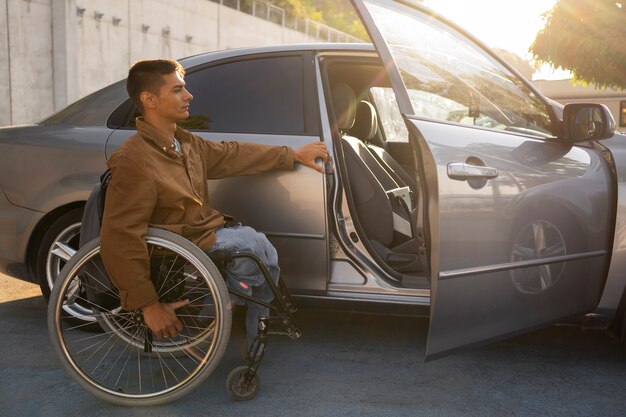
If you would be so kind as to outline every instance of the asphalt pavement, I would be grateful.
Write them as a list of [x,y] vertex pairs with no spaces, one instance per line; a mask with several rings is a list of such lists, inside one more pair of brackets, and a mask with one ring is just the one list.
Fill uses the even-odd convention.
[[46,306],[35,285],[0,275],[0,416],[259,416],[622,416],[626,415],[626,343],[614,340],[601,331],[584,331],[574,327],[553,327],[427,363],[423,361],[426,340],[427,320],[416,318],[306,309],[297,313],[304,337],[295,342],[279,338],[272,339],[260,371],[262,387],[257,398],[247,402],[233,402],[228,397],[224,385],[229,371],[240,364],[240,349],[243,333],[237,326],[223,362],[203,385],[185,398],[164,406],[149,408],[123,408],[100,401],[84,391],[68,377],[52,351],[45,324]]

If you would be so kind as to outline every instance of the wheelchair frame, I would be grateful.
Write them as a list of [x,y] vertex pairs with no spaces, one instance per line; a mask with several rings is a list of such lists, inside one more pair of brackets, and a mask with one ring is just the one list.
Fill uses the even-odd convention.
[[254,262],[270,288],[278,305],[265,302],[257,298],[249,296],[229,287],[227,292],[246,300],[267,307],[276,314],[272,317],[259,317],[258,332],[253,343],[249,348],[246,359],[247,365],[233,369],[227,379],[227,390],[230,397],[235,400],[247,400],[253,398],[256,394],[260,385],[257,372],[265,352],[268,336],[273,335],[280,335],[287,336],[293,340],[297,339],[302,335],[292,315],[298,310],[287,288],[281,278],[275,284],[265,265],[255,254],[243,252],[221,252],[217,251],[208,255],[216,264],[221,273],[226,267],[227,263],[234,259],[247,258]]
[[[260,385],[258,371],[269,335],[285,335],[295,340],[301,335],[293,316],[297,309],[283,281],[274,282],[260,259],[253,254],[238,252],[216,252],[209,255],[179,235],[159,229],[149,228],[145,239],[149,246],[169,250],[184,261],[183,266],[172,273],[178,281],[163,291],[169,292],[177,286],[194,294],[196,306],[192,307],[192,314],[186,314],[185,321],[196,333],[165,342],[155,341],[151,331],[146,327],[141,310],[128,311],[99,304],[92,293],[95,287],[89,288],[94,278],[109,294],[117,292],[111,284],[102,281],[109,278],[99,265],[99,240],[95,239],[80,249],[64,267],[51,296],[48,311],[48,327],[52,343],[65,369],[83,388],[102,399],[121,405],[160,405],[179,398],[194,389],[209,376],[220,361],[230,338],[231,311],[228,293],[267,307],[274,315],[259,318],[259,332],[246,355],[246,365],[235,368],[227,378],[227,392],[232,399],[245,400],[253,398],[257,393]],[[222,272],[227,263],[236,258],[247,258],[256,264],[274,295],[271,304],[227,287]],[[76,331],[85,324],[68,327],[68,316],[63,310],[64,304],[78,301],[91,309],[105,333],[86,337],[76,336]],[[123,373],[130,373],[134,364],[126,369],[126,363],[113,384],[105,379],[124,353],[127,362],[138,362],[138,392],[117,388]],[[160,367],[165,383],[164,389],[145,392],[149,380],[142,382],[142,363],[152,371],[153,358]],[[203,327],[200,322],[201,314],[206,305],[211,305],[215,315],[212,322]],[[165,361],[173,362],[175,368],[181,367],[187,374],[177,377],[169,366],[162,366]],[[113,356],[121,351],[104,378],[101,363],[114,361],[108,356]],[[165,369],[174,376],[173,386],[168,386]],[[188,371],[183,363],[191,363],[192,371]],[[169,267],[168,275],[172,272],[175,261]],[[190,274],[187,264],[196,269]],[[204,302],[209,298],[213,301],[208,304]],[[87,360],[82,358],[91,352]],[[156,382],[152,374],[152,386]],[[86,288],[92,289],[91,296]]]

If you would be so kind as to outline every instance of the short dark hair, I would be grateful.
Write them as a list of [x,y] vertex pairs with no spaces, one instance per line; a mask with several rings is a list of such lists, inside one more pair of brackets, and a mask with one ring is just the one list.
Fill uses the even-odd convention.
[[185,74],[185,70],[177,60],[161,59],[155,60],[145,60],[137,61],[129,70],[126,86],[128,94],[131,100],[143,114],[143,107],[140,98],[141,93],[145,91],[158,95],[160,88],[164,83],[163,76],[176,72],[183,78]]

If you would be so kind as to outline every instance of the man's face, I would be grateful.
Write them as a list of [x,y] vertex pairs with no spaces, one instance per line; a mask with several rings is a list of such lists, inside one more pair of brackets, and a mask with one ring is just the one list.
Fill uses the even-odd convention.
[[193,97],[187,90],[185,81],[178,72],[174,72],[163,76],[164,84],[161,85],[159,95],[155,97],[155,102],[154,111],[159,117],[172,122],[176,122],[189,118],[189,104]]

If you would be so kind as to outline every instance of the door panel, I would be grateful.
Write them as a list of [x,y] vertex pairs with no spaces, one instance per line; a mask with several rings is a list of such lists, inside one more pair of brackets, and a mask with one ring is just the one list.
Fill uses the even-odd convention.
[[[274,171],[262,174],[209,181],[209,190],[212,203],[217,209],[234,217],[238,221],[266,234],[278,251],[282,276],[290,290],[299,293],[318,293],[326,291],[328,262],[328,250],[325,209],[325,175],[296,163],[294,171]],[[290,146],[296,149],[319,138],[309,137],[227,134],[206,134],[207,138],[215,140],[227,140],[252,141],[269,144]]]
[[[592,310],[597,304],[604,282],[610,214],[608,172],[603,159],[592,150],[510,134],[407,118],[413,135],[422,134],[428,144],[428,150],[436,164],[438,219],[438,236],[432,236],[432,248],[437,260],[436,289],[433,294],[427,352],[430,359],[460,347],[497,339],[574,315]],[[467,180],[450,178],[448,167],[450,163],[467,163],[479,160],[497,171],[497,177],[478,182],[476,177]]]
[[498,339],[594,309],[604,283],[611,213],[609,174],[605,161],[592,149],[561,144],[552,136],[556,129],[552,110],[531,86],[522,81],[480,44],[456,27],[418,5],[388,0],[352,0],[386,67],[400,109],[410,133],[409,140],[422,177],[423,215],[416,226],[423,224],[431,285],[431,307],[427,359],[440,356],[461,347]]

